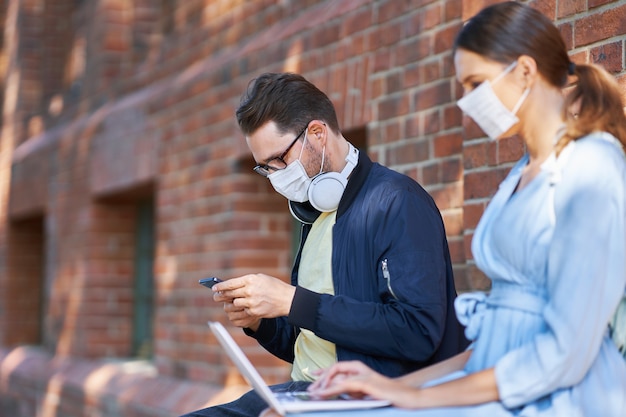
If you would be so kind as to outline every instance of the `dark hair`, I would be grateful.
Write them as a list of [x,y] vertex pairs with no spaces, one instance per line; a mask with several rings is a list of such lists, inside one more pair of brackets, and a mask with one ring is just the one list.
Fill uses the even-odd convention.
[[241,102],[236,111],[237,120],[242,131],[246,135],[251,134],[268,122],[273,121],[281,133],[302,131],[311,120],[323,120],[335,133],[339,133],[339,127],[334,107],[329,98],[314,85],[298,74],[290,73],[266,73],[251,81],[246,92],[242,97]]
[[[569,141],[577,139],[594,131],[607,131],[619,139],[622,144],[626,146],[626,121],[619,86],[613,77],[599,66],[583,64],[574,65],[570,61],[565,44],[559,31],[549,19],[540,12],[526,5],[510,1],[486,7],[468,21],[459,32],[454,43],[454,50],[461,49],[470,51],[492,60],[508,65],[522,55],[530,56],[536,61],[538,71],[544,79],[557,88],[565,88],[569,75],[576,75],[576,85],[567,98],[563,110],[564,118],[567,122],[567,130],[557,145],[557,154]],[[569,115],[569,107],[578,102],[580,109],[575,118]]]

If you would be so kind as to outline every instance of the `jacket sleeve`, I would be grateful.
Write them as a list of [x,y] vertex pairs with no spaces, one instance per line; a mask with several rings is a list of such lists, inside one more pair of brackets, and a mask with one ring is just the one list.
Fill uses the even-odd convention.
[[[298,287],[288,320],[294,325],[312,330],[319,336],[342,347],[367,355],[420,362],[427,361],[438,348],[445,330],[447,303],[454,300],[447,300],[446,281],[449,259],[443,224],[439,212],[431,198],[423,189],[392,187],[370,199],[372,208],[361,216],[370,226],[364,241],[352,243],[371,247],[372,259],[355,259],[366,266],[362,267],[363,276],[354,276],[356,268],[344,271],[333,270],[333,275],[342,275],[338,279],[355,281],[354,287],[373,286],[377,292],[371,301],[361,301],[355,298],[343,295],[318,294]],[[374,280],[374,283],[362,284],[364,280]],[[383,273],[383,261],[388,269]]]
[[547,286],[548,302],[543,312],[547,327],[546,331],[538,334],[532,342],[508,353],[496,364],[495,371],[501,401],[508,407],[517,407],[564,387],[575,385],[582,380],[596,359],[603,341],[609,342],[606,330],[609,319],[623,293],[626,280],[625,255],[626,251],[625,198],[625,171],[623,158],[611,144],[580,139],[563,170],[562,180],[556,185],[555,198],[556,221],[549,254]]
[[288,323],[286,317],[281,317],[272,319],[262,319],[261,324],[255,333],[249,329],[244,329],[245,334],[252,337],[258,341],[266,350],[279,358],[291,363],[294,361],[294,346],[297,335],[297,329]]

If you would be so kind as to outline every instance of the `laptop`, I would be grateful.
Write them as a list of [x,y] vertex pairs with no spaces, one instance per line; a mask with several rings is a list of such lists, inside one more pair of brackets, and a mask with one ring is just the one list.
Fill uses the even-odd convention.
[[283,416],[289,413],[312,411],[321,411],[365,409],[389,406],[390,402],[386,400],[362,399],[313,399],[307,396],[307,392],[284,392],[276,393],[272,392],[261,376],[222,324],[218,322],[209,321],[208,325],[218,340],[238,369],[252,387],[267,403],[274,411]]

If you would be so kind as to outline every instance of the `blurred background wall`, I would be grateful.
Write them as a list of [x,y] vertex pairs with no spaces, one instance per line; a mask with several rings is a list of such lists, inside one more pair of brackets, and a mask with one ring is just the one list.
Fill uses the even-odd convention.
[[[455,79],[450,46],[463,22],[491,0],[0,0],[0,317],[0,417],[65,416],[171,416],[239,396],[247,387],[208,331],[206,320],[225,320],[221,308],[196,280],[211,275],[226,278],[259,271],[287,279],[299,230],[289,214],[285,200],[273,191],[268,181],[251,172],[253,163],[233,115],[248,82],[262,72],[301,72],[335,102],[344,136],[379,162],[418,180],[433,196],[444,217],[459,291],[489,288],[485,279],[474,267],[468,244],[479,217],[498,183],[524,150],[518,139],[490,142],[455,107],[463,92]],[[626,3],[618,0],[537,0],[528,2],[550,16],[561,30],[575,62],[596,62],[611,71],[625,87]],[[288,366],[267,354],[238,329],[229,328],[270,384],[288,378]]]

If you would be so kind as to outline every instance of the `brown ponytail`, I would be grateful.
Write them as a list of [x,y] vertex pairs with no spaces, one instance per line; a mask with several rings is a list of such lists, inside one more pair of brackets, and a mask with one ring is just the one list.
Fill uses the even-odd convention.
[[[563,116],[566,121],[566,132],[556,145],[556,155],[571,141],[596,131],[606,131],[616,137],[626,149],[626,117],[621,96],[621,90],[615,78],[602,68],[593,64],[581,64],[574,67],[574,74],[577,78],[576,84],[571,92],[567,95],[563,111]],[[579,108],[573,112],[574,108]]]

